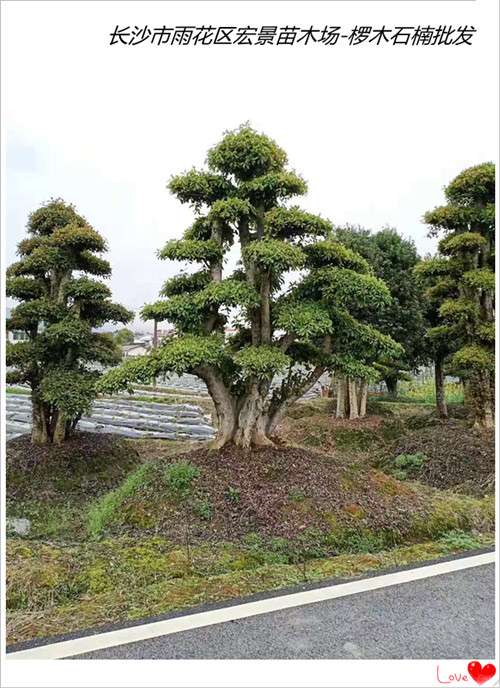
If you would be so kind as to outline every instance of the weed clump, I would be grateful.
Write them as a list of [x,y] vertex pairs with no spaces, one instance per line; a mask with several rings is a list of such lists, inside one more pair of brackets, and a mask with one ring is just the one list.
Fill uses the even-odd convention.
[[176,497],[183,497],[190,493],[193,482],[199,477],[200,473],[199,469],[195,466],[187,461],[180,461],[168,465],[165,471],[165,481],[168,488]]
[[392,470],[392,474],[399,480],[405,480],[409,478],[416,478],[428,458],[425,454],[419,452],[414,454],[401,454],[394,459],[394,467]]

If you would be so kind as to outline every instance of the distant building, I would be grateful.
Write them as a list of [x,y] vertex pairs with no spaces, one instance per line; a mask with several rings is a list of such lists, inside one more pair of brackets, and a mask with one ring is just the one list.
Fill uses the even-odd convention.
[[[29,337],[25,331],[17,330],[11,330],[7,329],[6,333],[7,341],[12,343],[16,343],[24,341],[28,341]],[[11,314],[11,309],[7,307],[6,312],[6,319],[10,318]]]
[[7,341],[12,343],[16,343],[24,341],[28,341],[29,338],[27,333],[25,331],[15,330],[7,330]]

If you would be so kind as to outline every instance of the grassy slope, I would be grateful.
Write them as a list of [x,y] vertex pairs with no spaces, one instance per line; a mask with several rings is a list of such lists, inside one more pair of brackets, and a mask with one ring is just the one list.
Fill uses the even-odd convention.
[[[69,450],[54,469],[54,457],[31,470],[17,468],[10,449],[8,515],[26,516],[34,521],[29,537],[8,539],[8,642],[141,617],[322,578],[353,576],[390,566],[418,562],[491,544],[494,510],[493,499],[478,499],[441,491],[410,481],[401,482],[369,466],[380,461],[408,432],[408,424],[426,427],[428,411],[422,408],[384,404],[383,415],[355,425],[332,426],[329,400],[322,399],[297,405],[282,430],[290,443],[325,450],[340,495],[331,509],[330,529],[318,528],[315,504],[299,485],[307,482],[300,472],[289,475],[286,498],[273,488],[264,501],[277,507],[273,517],[282,520],[281,507],[287,508],[293,529],[300,530],[300,514],[305,515],[306,533],[295,538],[272,537],[257,521],[228,540],[229,531],[214,516],[221,508],[227,515],[238,514],[247,492],[254,495],[246,477],[236,486],[236,473],[230,473],[227,486],[209,464],[200,459],[197,474],[177,493],[169,469],[173,462],[182,463],[182,454],[202,445],[163,441],[102,440],[102,444],[79,454]],[[399,508],[410,525],[396,537],[388,537],[379,519]],[[166,514],[179,526],[169,531],[152,526],[159,514]],[[408,497],[417,494],[419,508],[408,508]],[[270,486],[282,484],[283,476],[270,476]],[[309,487],[322,481],[320,473],[313,475]],[[320,505],[320,494],[313,494],[314,499]],[[300,483],[292,485],[294,475]]]

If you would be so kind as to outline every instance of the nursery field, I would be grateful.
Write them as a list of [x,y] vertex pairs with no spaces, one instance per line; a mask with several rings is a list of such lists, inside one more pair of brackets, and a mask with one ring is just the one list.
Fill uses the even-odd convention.
[[333,402],[323,397],[296,403],[278,429],[277,447],[249,452],[229,446],[212,452],[206,442],[147,438],[131,439],[119,435],[79,432],[62,446],[31,446],[27,437],[18,437],[7,442],[8,517],[11,528],[7,543],[8,573],[7,583],[8,643],[135,619],[309,581],[360,576],[365,572],[434,559],[444,555],[491,546],[494,541],[494,435],[472,429],[463,416],[463,406],[451,406],[447,422],[437,419],[432,405],[370,400],[367,418],[354,421],[332,418]]
[[[438,238],[436,254],[420,256],[414,241],[389,225],[376,231],[303,210],[293,199],[307,194],[307,181],[289,165],[287,153],[276,141],[246,124],[227,132],[206,154],[204,168],[171,175],[167,187],[180,203],[190,206],[191,225],[169,229],[154,259],[169,261],[164,282],[136,314],[114,299],[107,279],[112,273],[108,241],[73,205],[54,197],[27,215],[26,236],[17,244],[17,259],[7,269],[6,294],[17,302],[7,320],[7,631],[9,644],[137,619],[311,581],[344,578],[494,545],[495,306],[495,165],[485,161],[461,171],[444,189],[444,204],[423,214],[430,236]],[[147,323],[151,339],[124,327],[138,318]]]

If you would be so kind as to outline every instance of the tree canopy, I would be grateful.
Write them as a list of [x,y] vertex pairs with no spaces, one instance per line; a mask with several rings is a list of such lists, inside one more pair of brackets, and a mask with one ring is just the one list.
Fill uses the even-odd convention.
[[386,383],[390,393],[395,394],[398,380],[408,378],[410,373],[414,371],[427,360],[428,354],[424,341],[425,329],[422,299],[422,290],[413,272],[420,259],[413,241],[400,235],[395,229],[387,228],[375,232],[360,227],[348,226],[335,228],[335,237],[364,257],[372,267],[374,274],[385,282],[390,292],[391,299],[376,310],[364,311],[364,318],[373,326],[399,343],[402,349],[399,355],[382,355],[373,363]]
[[134,342],[134,332],[127,328],[122,328],[117,330],[113,334],[113,338],[116,344],[120,346],[130,344]]
[[31,387],[33,414],[32,440],[37,443],[60,442],[67,438],[83,413],[89,410],[96,393],[95,383],[99,377],[98,367],[116,364],[120,354],[111,335],[94,331],[108,322],[127,323],[134,315],[122,306],[112,302],[110,289],[98,278],[111,275],[111,265],[100,255],[107,250],[103,237],[72,206],[55,198],[30,214],[27,226],[28,236],[18,244],[19,260],[8,267],[5,292],[20,303],[12,311],[7,323],[7,329],[25,331],[28,336],[27,341],[7,345],[8,382],[28,383]]
[[494,381],[494,347],[495,327],[494,304],[495,280],[494,250],[495,244],[495,166],[490,162],[471,167],[460,173],[445,189],[447,204],[425,213],[424,220],[430,227],[430,235],[441,236],[437,255],[422,262],[416,269],[418,276],[427,287],[427,295],[435,308],[434,326],[429,329],[428,335],[434,345],[446,352],[450,370],[461,377],[466,383],[467,399],[477,425],[489,427],[493,425]]
[[[271,443],[270,436],[288,405],[308,390],[327,369],[358,377],[367,377],[374,371],[369,362],[376,355],[397,356],[403,353],[395,341],[365,321],[364,313],[389,306],[391,298],[387,285],[375,275],[365,259],[333,236],[331,221],[301,209],[290,200],[307,192],[305,179],[287,167],[287,154],[275,141],[245,125],[224,135],[223,139],[208,152],[206,170],[193,169],[171,178],[168,187],[180,202],[191,206],[196,217],[181,239],[170,239],[158,253],[161,260],[183,261],[197,267],[167,280],[160,291],[161,299],[142,308],[142,318],[159,321],[168,320],[176,325],[176,334],[146,356],[136,358],[109,372],[100,383],[101,390],[115,391],[128,388],[136,380],[148,381],[166,372],[193,373],[205,381],[215,405],[218,424],[217,446],[230,442],[246,447]],[[230,273],[224,269],[225,256],[235,244],[239,247],[240,265]],[[232,319],[237,333],[225,337],[225,325]],[[291,271],[299,277],[287,288],[285,278]]]

